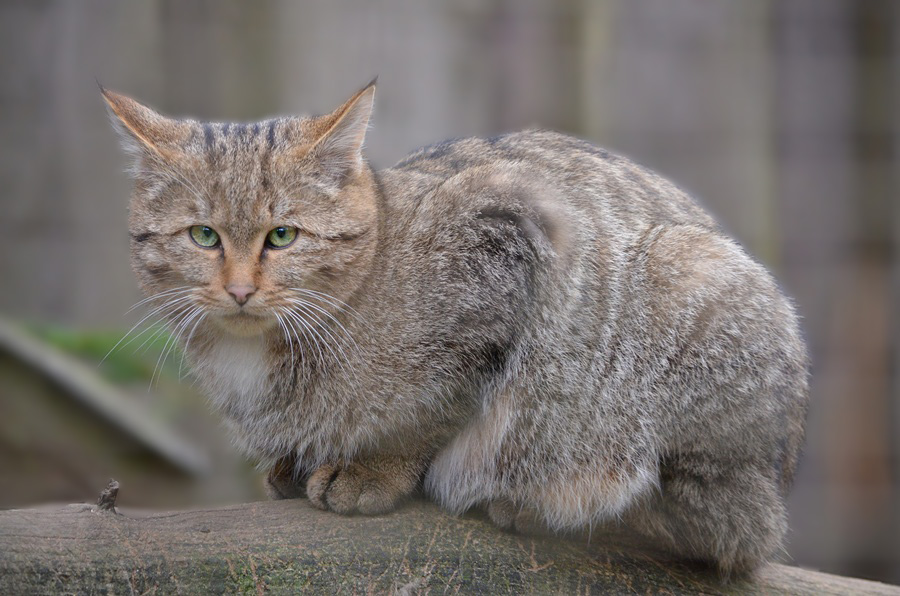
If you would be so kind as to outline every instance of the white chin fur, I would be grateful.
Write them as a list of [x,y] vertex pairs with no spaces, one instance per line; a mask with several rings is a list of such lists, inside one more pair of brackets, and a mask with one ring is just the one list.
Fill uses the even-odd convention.
[[277,320],[273,317],[269,317],[249,315],[227,315],[211,317],[212,321],[217,328],[229,334],[240,337],[252,337],[262,334],[277,325]]

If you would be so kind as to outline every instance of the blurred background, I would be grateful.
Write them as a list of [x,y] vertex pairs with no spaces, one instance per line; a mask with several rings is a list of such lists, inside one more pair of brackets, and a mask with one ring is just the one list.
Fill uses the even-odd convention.
[[381,77],[367,155],[375,167],[387,167],[420,146],[449,137],[485,135],[538,125],[571,133],[632,157],[693,192],[745,246],[771,269],[798,304],[814,360],[808,446],[791,501],[791,561],[836,573],[900,582],[900,257],[900,2],[873,0],[500,0],[140,1],[1,0],[0,19],[0,508],[45,501],[93,499],[111,475],[122,482],[120,505],[159,507],[260,498],[258,474],[237,456],[188,379],[179,381],[179,355],[171,355],[157,380],[150,380],[168,336],[154,327],[98,366],[98,361],[142,315],[124,314],[140,297],[128,263],[126,161],[104,113],[95,78],[166,113],[212,120],[253,120],[281,113],[327,113],[375,75]]

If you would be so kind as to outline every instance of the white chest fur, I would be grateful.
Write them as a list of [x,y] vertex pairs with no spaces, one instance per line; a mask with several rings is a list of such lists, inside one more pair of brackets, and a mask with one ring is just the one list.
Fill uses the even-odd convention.
[[270,366],[268,351],[263,338],[253,337],[251,338],[228,338],[217,343],[208,355],[198,371],[206,383],[215,404],[224,410],[229,417],[240,419],[250,414],[271,391]]

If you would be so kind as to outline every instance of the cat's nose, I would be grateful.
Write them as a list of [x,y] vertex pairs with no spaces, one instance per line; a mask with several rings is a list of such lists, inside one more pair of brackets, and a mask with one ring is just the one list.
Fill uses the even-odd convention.
[[242,284],[229,284],[225,286],[226,291],[230,294],[239,305],[243,306],[249,299],[249,297],[255,293],[257,289],[255,286]]

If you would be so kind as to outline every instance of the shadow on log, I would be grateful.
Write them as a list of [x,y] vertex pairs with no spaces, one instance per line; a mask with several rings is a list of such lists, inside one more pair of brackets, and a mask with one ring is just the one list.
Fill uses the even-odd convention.
[[455,593],[671,593],[900,594],[900,588],[774,564],[759,571],[753,578],[723,585],[711,571],[679,563],[596,534],[591,541],[525,537],[502,532],[478,516],[451,517],[425,502],[414,502],[395,513],[378,517],[343,517],[313,509],[305,499],[254,503],[214,509],[167,513],[125,512],[121,516],[103,512],[89,505],[0,511],[0,594],[56,593],[238,593],[289,592],[434,594]]

